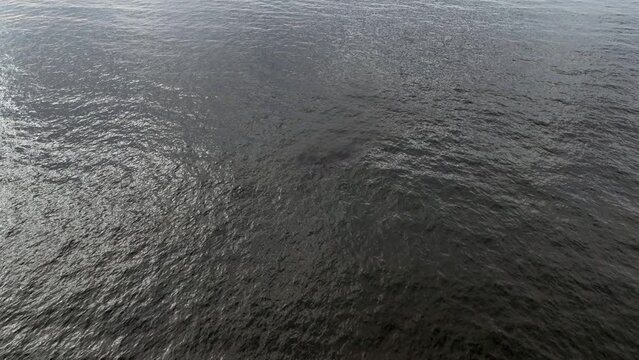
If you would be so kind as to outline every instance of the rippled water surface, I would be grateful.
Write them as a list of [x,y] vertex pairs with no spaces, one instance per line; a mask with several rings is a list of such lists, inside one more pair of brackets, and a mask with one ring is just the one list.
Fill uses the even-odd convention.
[[495,0],[371,0],[225,1],[95,0],[90,1],[0,0],[0,359],[160,359],[639,359],[639,1]]

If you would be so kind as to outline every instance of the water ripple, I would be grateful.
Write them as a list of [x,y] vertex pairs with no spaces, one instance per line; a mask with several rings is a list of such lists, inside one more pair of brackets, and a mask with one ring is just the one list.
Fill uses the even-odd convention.
[[639,145],[639,86],[639,6],[634,1],[384,1],[182,1],[9,1],[0,4],[0,341],[0,358],[223,358],[634,359],[639,356],[639,243]]

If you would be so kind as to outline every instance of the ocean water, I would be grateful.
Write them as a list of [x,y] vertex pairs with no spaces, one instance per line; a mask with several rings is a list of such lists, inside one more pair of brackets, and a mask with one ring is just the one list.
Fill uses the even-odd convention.
[[0,5],[0,359],[639,359],[639,2],[631,0],[436,0],[296,0],[172,1],[150,0],[1,0]]

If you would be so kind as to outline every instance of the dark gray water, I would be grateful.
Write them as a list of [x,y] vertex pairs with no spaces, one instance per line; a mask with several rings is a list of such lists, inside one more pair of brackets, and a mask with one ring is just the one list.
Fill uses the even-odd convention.
[[162,1],[158,0],[28,1],[0,1],[0,354],[1,359],[285,359],[639,359],[639,2],[629,0],[596,1],[466,0]]

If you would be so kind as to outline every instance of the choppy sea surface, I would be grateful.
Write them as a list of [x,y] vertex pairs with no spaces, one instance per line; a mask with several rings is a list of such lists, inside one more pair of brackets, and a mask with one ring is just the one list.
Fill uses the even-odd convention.
[[304,0],[164,1],[156,0],[0,1],[0,359],[639,359],[639,1],[630,0],[438,0]]

